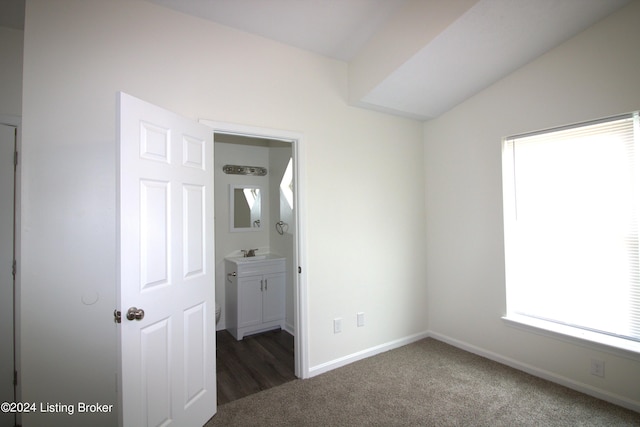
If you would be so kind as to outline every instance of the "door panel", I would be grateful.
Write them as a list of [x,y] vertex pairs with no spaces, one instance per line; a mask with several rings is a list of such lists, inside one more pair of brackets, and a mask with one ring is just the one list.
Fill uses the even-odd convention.
[[205,190],[204,186],[198,185],[184,185],[183,190],[184,210],[183,208],[185,242],[183,246],[184,252],[183,256],[185,277],[193,277],[204,273],[205,262],[204,257],[206,251],[204,235],[205,231]]
[[169,205],[170,191],[169,182],[164,182],[141,180],[140,185],[140,244],[141,290],[148,290],[155,286],[169,283],[169,243],[168,239],[170,231],[169,226]]
[[173,416],[171,409],[171,379],[170,375],[171,365],[170,359],[171,355],[170,342],[170,319],[163,319],[140,330],[141,345],[141,356],[143,376],[142,381],[143,403],[147,403],[144,414],[143,426],[155,426],[166,425],[172,420]]
[[278,273],[274,274],[265,275],[265,286],[263,310],[263,318],[264,322],[282,320],[285,318],[286,290],[286,281],[284,273]]
[[185,323],[184,339],[185,337],[184,370],[185,382],[186,386],[184,403],[185,407],[196,401],[202,393],[206,392],[206,386],[205,382],[206,374],[206,338],[205,334],[207,330],[206,325],[206,314],[204,304],[200,304],[185,311]]
[[[211,129],[125,94],[119,94],[118,247],[119,272],[118,301],[122,322],[118,327],[120,358],[119,375],[120,423],[125,426],[202,426],[216,411],[215,346],[215,290],[213,216],[213,133]],[[144,310],[144,315],[127,319],[127,312],[130,307]]]
[[238,328],[261,324],[263,320],[262,317],[262,276],[254,276],[250,277],[245,277],[238,279]]

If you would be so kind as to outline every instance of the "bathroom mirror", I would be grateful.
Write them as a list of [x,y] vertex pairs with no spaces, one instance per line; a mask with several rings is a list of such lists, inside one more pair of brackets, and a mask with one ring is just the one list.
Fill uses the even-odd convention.
[[241,231],[261,231],[262,196],[263,192],[259,186],[243,185],[236,185],[232,184],[230,187],[230,231],[234,232]]

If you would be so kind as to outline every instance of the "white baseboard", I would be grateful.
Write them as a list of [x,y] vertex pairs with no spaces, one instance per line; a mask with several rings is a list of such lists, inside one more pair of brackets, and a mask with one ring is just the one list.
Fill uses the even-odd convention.
[[295,329],[292,324],[291,324],[288,322],[286,322],[284,326],[283,330],[295,337]]
[[608,402],[618,405],[640,413],[640,403],[631,400],[625,397],[579,382],[513,359],[495,353],[432,331],[428,331],[425,335],[446,343],[458,348],[508,366],[535,376],[561,385]]
[[428,332],[423,332],[376,346],[318,365],[310,368],[308,377],[310,378],[357,361],[403,346],[428,337]]

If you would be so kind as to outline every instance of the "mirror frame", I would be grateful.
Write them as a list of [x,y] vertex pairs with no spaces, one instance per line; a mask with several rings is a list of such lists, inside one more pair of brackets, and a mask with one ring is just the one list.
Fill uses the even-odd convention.
[[[263,222],[265,202],[264,201],[265,194],[264,189],[261,185],[241,184],[229,184],[229,218],[230,232],[257,232],[263,230],[262,226]],[[260,227],[235,227],[235,202],[234,200],[235,190],[240,189],[246,189],[249,188],[258,189],[260,192]]]

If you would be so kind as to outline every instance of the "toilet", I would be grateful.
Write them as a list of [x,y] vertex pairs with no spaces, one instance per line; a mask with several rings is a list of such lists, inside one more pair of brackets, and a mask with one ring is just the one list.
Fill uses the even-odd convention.
[[217,325],[220,319],[221,312],[221,308],[220,304],[216,303],[215,312],[216,325]]

